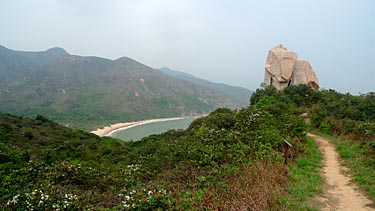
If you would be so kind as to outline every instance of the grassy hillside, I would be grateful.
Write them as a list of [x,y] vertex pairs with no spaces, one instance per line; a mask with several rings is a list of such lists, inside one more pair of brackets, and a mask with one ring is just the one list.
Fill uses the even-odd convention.
[[186,81],[173,78],[129,58],[123,57],[116,60],[111,60],[95,57],[84,57],[70,55],[62,49],[55,48],[42,52],[23,52],[11,50],[0,46],[0,74],[1,78],[0,89],[0,111],[25,116],[43,115],[51,119],[70,126],[86,129],[118,122],[160,117],[181,116],[186,115],[208,113],[218,107],[239,108],[241,104],[224,93]]
[[189,74],[174,70],[172,70],[166,67],[164,67],[160,69],[160,70],[170,76],[184,80],[189,81],[195,84],[207,87],[227,94],[231,97],[242,103],[244,107],[248,105],[249,105],[249,99],[252,93],[253,92],[245,88],[235,86],[231,86],[226,84],[220,83],[216,83],[201,79]]
[[354,182],[356,182],[375,204],[375,179],[374,175],[375,167],[375,93],[373,92],[357,96],[353,96],[348,93],[346,94],[339,93],[333,90],[329,90],[313,91],[307,86],[292,87],[287,88],[282,92],[278,92],[272,87],[265,90],[257,90],[250,100],[252,104],[277,111],[286,102],[293,105],[295,114],[299,115],[303,114],[311,122],[310,127],[314,132],[318,131],[322,135],[326,136],[335,144],[344,165],[346,165],[350,174],[354,177]]
[[353,96],[348,93],[346,94],[339,93],[333,90],[329,90],[313,91],[310,87],[303,85],[285,88],[282,92],[277,92],[275,88],[271,87],[265,89],[258,89],[252,96],[250,100],[252,104],[260,106],[278,109],[278,105],[287,103],[294,107],[294,111],[297,115],[305,113],[305,115],[310,121],[312,128],[322,131],[322,132],[354,139],[359,140],[370,141],[375,138],[375,93],[371,92],[367,94],[363,94],[359,96]]
[[277,199],[282,196],[288,183],[287,170],[283,160],[283,138],[288,139],[295,147],[293,156],[297,157],[305,151],[306,139],[303,131],[305,126],[302,118],[292,118],[292,113],[286,111],[281,120],[268,111],[254,106],[238,111],[232,111],[228,109],[219,109],[204,118],[196,119],[186,131],[170,131],[163,134],[147,137],[138,142],[124,142],[109,138],[101,138],[85,132],[64,127],[48,120],[42,116],[32,119],[0,114],[0,172],[1,196],[0,207],[5,209],[54,209],[85,210],[90,208],[116,210],[153,210],[157,209],[184,210],[204,209],[219,210],[231,210],[240,206],[245,209],[262,210],[278,207]]
[[[245,210],[313,210],[308,203],[309,198],[318,193],[321,182],[318,171],[321,159],[314,143],[304,136],[308,126],[301,114],[306,113],[311,120],[311,126],[328,132],[341,131],[340,135],[355,136],[357,145],[355,154],[369,159],[357,159],[365,164],[367,174],[373,168],[373,121],[371,109],[373,104],[372,94],[361,96],[344,95],[331,91],[315,91],[305,86],[287,88],[280,93],[271,88],[259,90],[251,97],[252,105],[241,110],[217,109],[208,116],[194,121],[187,130],[172,131],[147,137],[137,142],[125,142],[109,138],[101,138],[85,132],[64,127],[48,120],[42,116],[32,119],[0,114],[0,185],[0,208],[17,210],[46,209],[88,210],[86,209],[119,210],[232,210],[239,208]],[[293,145],[288,166],[284,165],[283,152],[285,138]],[[344,128],[340,118],[344,118],[355,126],[352,131]],[[322,120],[318,126],[315,118]],[[339,102],[340,106],[331,106]],[[333,98],[339,101],[329,101]]]

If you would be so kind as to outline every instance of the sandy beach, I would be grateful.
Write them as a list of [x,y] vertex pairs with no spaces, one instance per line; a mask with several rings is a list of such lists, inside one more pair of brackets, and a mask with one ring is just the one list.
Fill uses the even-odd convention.
[[164,121],[177,120],[186,118],[188,117],[173,117],[171,118],[162,118],[156,119],[144,120],[133,122],[118,123],[102,128],[96,129],[98,130],[91,131],[91,133],[95,134],[101,137],[106,136],[110,136],[115,132],[119,130],[124,130],[133,127],[149,123],[160,122]]

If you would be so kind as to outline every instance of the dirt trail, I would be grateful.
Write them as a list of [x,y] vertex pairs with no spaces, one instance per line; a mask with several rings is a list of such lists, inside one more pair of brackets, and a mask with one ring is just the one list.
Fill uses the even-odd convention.
[[351,180],[350,176],[343,174],[343,167],[340,165],[337,152],[333,145],[325,138],[311,134],[307,134],[312,138],[318,143],[319,147],[323,154],[324,160],[323,159],[324,164],[322,172],[323,177],[325,181],[325,184],[323,188],[324,195],[319,197],[318,200],[322,206],[321,207],[321,211],[375,211],[374,209],[367,206],[372,202],[366,198],[362,193],[358,191],[356,186],[349,181]]

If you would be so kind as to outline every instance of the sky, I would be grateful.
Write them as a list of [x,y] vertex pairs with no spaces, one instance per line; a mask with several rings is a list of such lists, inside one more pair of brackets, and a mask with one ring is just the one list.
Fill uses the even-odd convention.
[[265,0],[261,1],[245,0],[74,0],[0,0],[0,44],[10,49],[26,51],[43,51],[53,47],[62,47],[72,55],[95,56],[112,59],[127,56],[154,68],[168,67],[172,69],[182,71],[211,81],[225,83],[254,90],[259,88],[264,76],[264,67],[269,49],[281,43],[290,50],[297,53],[299,59],[309,60],[318,77],[321,88],[330,89],[355,94],[375,91],[375,0]]

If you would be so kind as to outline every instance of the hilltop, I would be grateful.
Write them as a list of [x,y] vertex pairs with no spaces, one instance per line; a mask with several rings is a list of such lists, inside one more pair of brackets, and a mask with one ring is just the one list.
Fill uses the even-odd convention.
[[210,88],[168,76],[160,71],[147,66],[128,57],[124,57],[114,60],[90,56],[86,57],[71,55],[61,48],[54,48],[41,52],[25,52],[11,50],[0,46],[0,111],[26,116],[33,116],[40,114],[59,122],[70,126],[87,129],[119,122],[161,117],[182,116],[197,114],[208,113],[219,107],[239,108],[244,104],[226,93]]

